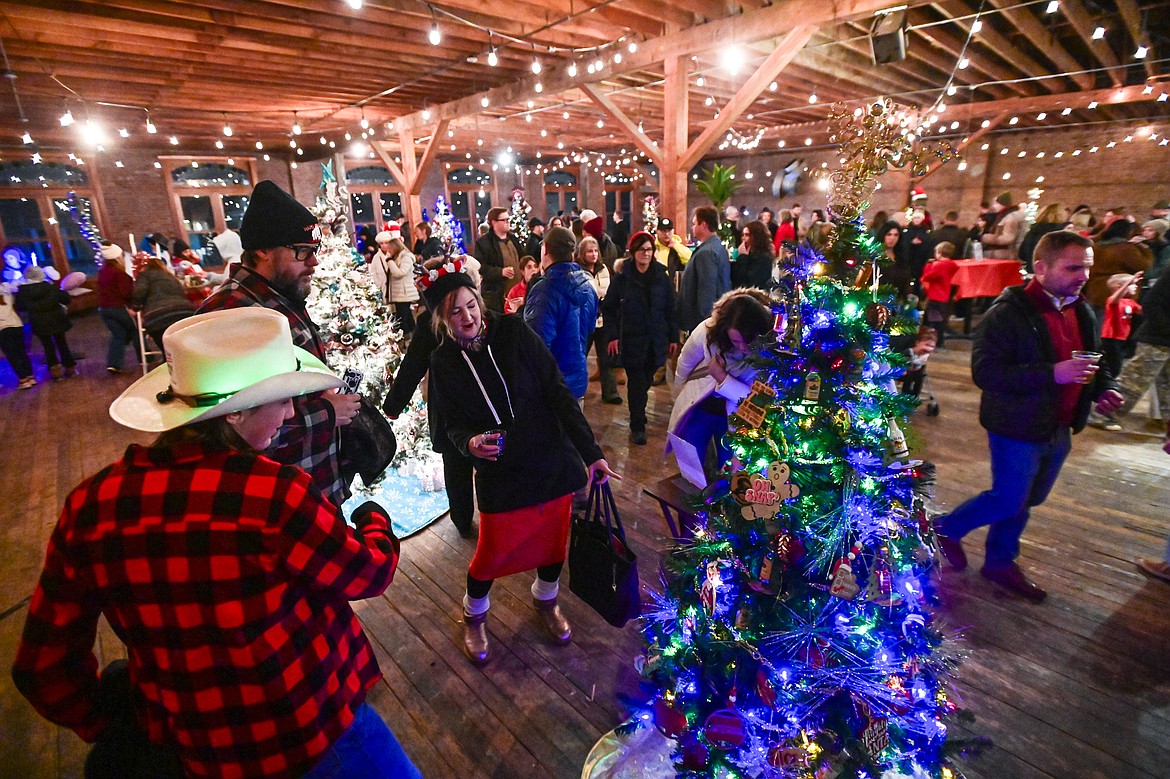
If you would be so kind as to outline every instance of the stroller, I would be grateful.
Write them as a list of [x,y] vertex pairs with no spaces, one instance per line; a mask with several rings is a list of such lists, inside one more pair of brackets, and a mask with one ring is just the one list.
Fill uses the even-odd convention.
[[[922,400],[925,392],[925,401],[924,405],[927,416],[934,417],[940,415],[940,407],[927,382],[927,364],[930,354],[937,343],[937,332],[929,326],[922,326],[918,329],[915,347],[910,350],[908,367],[902,378],[901,392]],[[919,346],[929,344],[930,348],[919,352]]]

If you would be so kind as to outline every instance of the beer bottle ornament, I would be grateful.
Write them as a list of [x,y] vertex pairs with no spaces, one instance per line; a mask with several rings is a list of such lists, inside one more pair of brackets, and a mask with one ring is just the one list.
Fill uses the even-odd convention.
[[816,402],[820,399],[822,380],[820,374],[816,370],[812,370],[807,375],[805,380],[804,395],[805,400]]

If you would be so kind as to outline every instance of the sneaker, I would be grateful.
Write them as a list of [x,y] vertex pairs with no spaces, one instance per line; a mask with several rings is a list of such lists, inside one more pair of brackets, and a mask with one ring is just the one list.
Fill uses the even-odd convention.
[[30,389],[38,383],[34,377],[30,376],[24,378],[19,381],[18,388],[21,389]]
[[106,371],[113,375],[123,373],[122,369],[111,366],[107,366]]
[[1137,560],[1136,564],[1140,570],[1149,575],[1170,583],[1170,563],[1154,560],[1142,558]]
[[1101,416],[1095,413],[1090,415],[1087,424],[1095,428],[1108,431],[1119,431],[1123,428],[1116,420],[1110,417]]

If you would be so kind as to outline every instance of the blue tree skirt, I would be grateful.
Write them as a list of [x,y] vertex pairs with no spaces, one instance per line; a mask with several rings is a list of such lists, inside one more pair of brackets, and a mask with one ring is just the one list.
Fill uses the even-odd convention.
[[393,468],[387,471],[383,479],[376,484],[372,492],[364,487],[360,477],[355,478],[352,497],[344,503],[342,508],[347,520],[357,507],[368,500],[373,500],[383,507],[391,518],[393,533],[401,539],[418,532],[448,512],[449,504],[445,490],[426,492],[421,489],[421,482],[417,475],[406,476]]

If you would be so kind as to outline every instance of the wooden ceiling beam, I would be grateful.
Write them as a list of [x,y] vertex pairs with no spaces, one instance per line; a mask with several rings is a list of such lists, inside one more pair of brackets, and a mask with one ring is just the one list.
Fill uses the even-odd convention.
[[707,126],[680,156],[679,165],[682,170],[690,170],[714,143],[716,138],[728,130],[732,125],[755,101],[768,87],[770,83],[788,66],[799,51],[811,38],[817,28],[811,25],[796,26],[780,40],[775,49],[749,77],[731,101],[721,109],[717,119]]
[[1109,68],[1108,77],[1114,86],[1121,86],[1124,82],[1124,74],[1120,67],[1120,63],[1106,40],[1094,40],[1093,35],[1096,25],[1078,0],[1062,0],[1061,7],[1063,13],[1082,40],[1087,48],[1105,67]]
[[[637,71],[661,62],[668,56],[692,54],[728,46],[737,46],[782,35],[791,30],[793,19],[799,19],[804,25],[813,26],[838,18],[865,17],[888,5],[888,0],[844,0],[830,7],[817,0],[781,0],[774,5],[732,17],[700,25],[640,44],[637,51],[624,58],[622,63],[608,65],[602,75],[579,73],[576,79],[570,78],[563,69],[542,76],[540,80],[548,94],[555,94],[583,83],[598,81],[618,73]],[[527,77],[509,85],[448,102],[431,110],[433,118],[451,118],[481,111],[480,100],[486,96],[491,104],[508,104],[534,93],[537,77]],[[416,112],[400,119],[408,125],[425,124],[420,113]],[[921,4],[928,0],[909,0],[913,4]]]
[[[1009,65],[1025,72],[1037,75],[1046,73],[1049,69],[1028,55],[992,26],[990,18],[982,21],[982,29],[972,37],[981,44],[981,50],[993,54]],[[952,18],[966,14],[966,9],[956,2],[946,2],[931,5],[943,16]],[[964,33],[969,34],[974,20],[963,19],[956,22]]]
[[635,145],[654,161],[654,164],[661,166],[662,162],[662,152],[657,146],[633,120],[593,84],[580,84],[579,89],[618,124]]
[[1147,78],[1154,78],[1156,73],[1152,63],[1154,51],[1152,43],[1142,26],[1142,14],[1135,0],[1116,0],[1117,6],[1128,31],[1134,47],[1145,46],[1148,50],[1147,56],[1142,62]]
[[[933,46],[949,55],[949,61],[944,60],[940,65],[943,71],[949,73],[953,70],[957,73],[962,72],[957,67],[960,56],[967,57],[970,71],[982,73],[990,80],[1011,81],[1017,77],[1018,72],[1000,64],[991,57],[981,56],[982,52],[969,46],[964,54],[963,47],[964,41],[960,39],[952,32],[942,27],[932,27],[925,29],[918,29],[914,32]],[[1006,86],[1011,91],[1022,96],[1031,93],[1025,84],[1011,83]]]
[[[1015,0],[990,0],[992,6],[1003,12],[1004,17],[1010,21],[1016,28],[1043,56],[1051,61],[1062,71],[1071,73],[1085,69],[1084,65],[1071,56],[1057,40],[1055,36],[1038,20],[1029,7],[1016,7]],[[1095,85],[1095,79],[1089,74],[1080,73],[1070,77],[1083,89],[1092,89]]]

